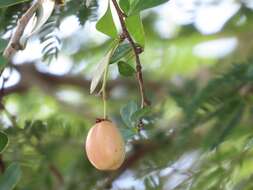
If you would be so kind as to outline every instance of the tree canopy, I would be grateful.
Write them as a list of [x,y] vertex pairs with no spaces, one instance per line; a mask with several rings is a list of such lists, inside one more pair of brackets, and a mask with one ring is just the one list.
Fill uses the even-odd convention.
[[[91,189],[186,190],[253,190],[253,127],[252,87],[253,77],[253,9],[253,3],[249,0],[230,1],[226,0],[192,1],[144,0],[6,0],[0,2],[0,170],[0,190],[87,190]],[[93,125],[108,120],[113,122],[124,140],[126,154],[121,167],[106,171],[98,170],[90,161],[85,150],[87,134]],[[119,142],[118,134],[108,135],[99,145],[99,151],[110,150],[106,144]]]

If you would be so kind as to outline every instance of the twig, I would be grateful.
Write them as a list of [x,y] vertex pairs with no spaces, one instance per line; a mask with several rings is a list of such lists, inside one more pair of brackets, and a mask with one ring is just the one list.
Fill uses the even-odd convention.
[[2,157],[2,153],[0,156],[0,172],[3,173],[4,173],[6,167]]
[[64,184],[64,179],[61,173],[58,169],[57,167],[52,164],[49,164],[49,169],[51,172],[54,177],[55,175],[55,177],[59,183],[60,185]]
[[107,119],[107,97],[106,90],[106,86],[108,71],[108,66],[110,65],[107,65],[105,70],[104,72],[104,76],[102,88],[102,93],[103,105],[104,103],[103,107],[104,109],[103,118],[106,119]]
[[[52,89],[57,90],[61,86],[74,86],[83,90],[86,91],[90,84],[90,80],[88,80],[80,76],[63,75],[61,76],[56,75],[44,72],[38,71],[34,65],[34,62],[26,62],[19,65],[14,65],[14,69],[18,71],[21,77],[20,81],[16,84],[12,86],[5,88],[3,93],[0,93],[0,97],[7,96],[14,93],[21,93],[26,92],[31,88],[40,86],[40,89],[46,93],[47,93],[47,89]],[[108,82],[107,88],[108,92],[115,88],[122,86],[127,87],[125,88],[132,89],[135,85],[135,80],[122,80],[118,79],[114,80]],[[151,89],[159,94],[163,93],[165,89],[163,89],[171,84],[168,82],[158,82],[148,81],[148,85]]]
[[0,102],[0,110],[3,110],[10,121],[12,125],[12,127],[17,127],[18,126],[16,121],[16,117],[9,112],[2,102]]
[[144,83],[142,73],[142,68],[139,55],[143,51],[142,48],[135,44],[135,43],[129,32],[126,27],[124,18],[127,16],[121,11],[121,10],[116,0],[112,0],[112,2],[115,8],[119,18],[123,34],[123,35],[129,42],[132,47],[133,50],[135,55],[136,65],[136,73],[140,91],[141,97],[141,107],[147,106],[151,104],[150,103],[145,94]]
[[11,122],[14,128],[15,126],[16,128],[17,124],[15,118],[15,116],[14,116],[7,110],[2,101],[3,101],[3,96],[5,93],[5,84],[9,79],[11,75],[12,71],[12,67],[10,73],[6,78],[5,76],[1,76],[2,74],[2,72],[0,76],[4,79],[3,80],[2,85],[0,89],[0,110],[3,110]]
[[22,48],[20,44],[20,39],[22,36],[26,26],[33,15],[39,7],[41,3],[41,0],[37,0],[23,15],[18,21],[16,29],[9,42],[6,48],[3,53],[3,56],[8,60],[10,60],[12,58],[16,51],[21,50]]

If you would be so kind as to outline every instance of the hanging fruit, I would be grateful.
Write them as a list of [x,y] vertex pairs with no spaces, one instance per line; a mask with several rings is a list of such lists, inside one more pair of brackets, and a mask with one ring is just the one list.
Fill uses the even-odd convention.
[[89,130],[85,146],[87,155],[89,160],[92,164],[95,167],[100,170],[115,170],[119,168],[122,164],[124,160],[125,156],[125,144],[122,136],[120,132],[116,126],[110,121],[105,120],[107,121],[102,121],[97,123]]

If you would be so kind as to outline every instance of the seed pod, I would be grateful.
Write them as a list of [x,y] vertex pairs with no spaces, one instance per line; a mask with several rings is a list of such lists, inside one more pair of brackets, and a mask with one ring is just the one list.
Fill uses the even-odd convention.
[[118,129],[112,122],[108,121],[104,121],[97,123],[89,130],[87,138],[85,148],[86,146],[86,152],[89,160],[92,164],[95,167],[100,170],[115,170],[119,168],[122,164],[124,160],[125,156],[125,146],[124,141],[119,130]]

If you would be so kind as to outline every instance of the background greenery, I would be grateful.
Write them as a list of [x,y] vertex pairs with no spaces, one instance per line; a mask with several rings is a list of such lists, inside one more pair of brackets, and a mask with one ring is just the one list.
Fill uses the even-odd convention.
[[[190,16],[186,23],[177,23],[173,25],[166,19],[179,16],[172,14],[166,17],[160,11],[176,2],[157,1],[130,1],[129,15],[165,2],[158,7],[141,12],[145,34],[145,48],[141,56],[144,72],[144,80],[147,94],[152,103],[151,108],[139,109],[139,93],[135,76],[125,77],[134,73],[127,67],[125,71],[117,62],[121,60],[134,67],[134,62],[131,58],[131,51],[126,43],[118,52],[123,54],[114,64],[109,65],[108,95],[108,115],[118,125],[127,143],[127,159],[119,170],[112,172],[102,172],[95,169],[88,161],[84,149],[84,143],[87,132],[97,118],[103,116],[103,105],[101,97],[89,94],[89,86],[92,72],[99,61],[108,50],[111,40],[100,33],[94,33],[94,22],[101,17],[101,9],[103,2],[92,1],[92,5],[87,8],[84,0],[69,0],[60,8],[56,10],[40,33],[28,42],[28,47],[39,42],[42,52],[38,57],[33,48],[28,48],[10,63],[0,57],[1,69],[5,68],[2,78],[7,77],[13,83],[7,81],[4,89],[1,90],[0,145],[1,156],[0,161],[0,190],[41,190],[52,189],[56,190],[121,189],[230,190],[253,190],[253,134],[252,124],[253,120],[252,98],[253,64],[252,54],[253,50],[253,19],[252,2],[244,0],[230,1],[223,0],[195,1],[191,10],[184,10],[186,1],[178,1],[177,6]],[[201,32],[195,24],[194,15],[203,7],[217,9],[224,3],[238,5],[238,10],[224,22],[221,29],[208,34]],[[4,50],[11,30],[16,26],[16,22],[29,6],[31,1],[11,0],[0,2],[0,28],[1,34],[0,51]],[[212,46],[220,52],[232,48],[228,45],[223,47],[217,40],[233,39],[237,42],[235,48],[221,56],[200,56],[198,46],[206,42],[217,42]],[[70,17],[78,20],[79,29],[67,36],[61,24]],[[138,135],[136,127],[139,118],[143,120],[144,127]],[[204,45],[201,50],[207,54],[213,51]],[[143,32],[136,40],[141,44],[144,36]],[[67,72],[61,72],[64,67],[68,67]],[[165,25],[156,24],[165,20]],[[29,59],[22,57],[26,52]],[[136,27],[141,26],[138,20]],[[206,23],[207,27],[212,23]]]

